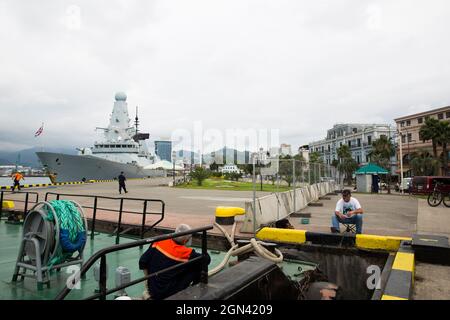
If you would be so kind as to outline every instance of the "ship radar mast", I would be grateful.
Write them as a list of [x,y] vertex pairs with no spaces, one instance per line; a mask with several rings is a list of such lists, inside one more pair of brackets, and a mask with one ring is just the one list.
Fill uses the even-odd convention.
[[136,106],[136,110],[135,123],[136,132],[135,133],[137,136],[138,132],[138,127],[139,123],[138,114],[138,106]]

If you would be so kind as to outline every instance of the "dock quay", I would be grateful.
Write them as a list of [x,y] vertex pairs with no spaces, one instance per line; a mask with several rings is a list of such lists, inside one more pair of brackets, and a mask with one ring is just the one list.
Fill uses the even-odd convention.
[[[360,287],[353,299],[406,299],[450,299],[450,288],[444,285],[450,281],[450,263],[441,255],[450,249],[432,247],[423,249],[416,241],[433,243],[433,237],[440,236],[447,240],[450,233],[450,222],[445,207],[432,208],[426,205],[426,200],[404,195],[375,195],[354,193],[365,209],[363,235],[344,233],[338,236],[329,232],[330,218],[340,194],[330,194],[321,199],[322,206],[309,206],[288,218],[295,229],[291,230],[267,227],[259,230],[256,237],[268,243],[276,243],[284,256],[290,259],[315,259],[325,265],[332,262],[358,269],[358,277],[362,277],[360,268],[376,262],[383,271],[384,277],[382,289],[371,291],[370,298]],[[129,193],[120,195],[116,181],[86,184],[71,184],[56,186],[31,187],[16,193],[2,190],[3,201],[14,201],[14,208],[5,209],[3,219],[7,223],[11,214],[18,216],[33,206],[33,202],[54,199],[74,200],[82,206],[88,220],[91,240],[105,243],[128,243],[134,239],[163,236],[172,233],[179,223],[187,223],[194,228],[211,227],[207,230],[208,248],[214,252],[223,252],[230,248],[221,230],[215,226],[215,208],[219,206],[241,207],[253,198],[251,191],[195,190],[165,186],[171,178],[131,179],[127,185]],[[235,240],[249,242],[255,234],[239,232],[244,216],[236,216],[236,226]],[[350,275],[338,275],[327,265],[327,274],[350,286]],[[201,248],[202,240],[200,235],[195,235],[193,245]],[[142,215],[143,199],[147,199],[146,216]],[[231,234],[232,225],[223,225],[222,229]],[[97,208],[94,213],[92,201],[97,195]],[[342,257],[359,256],[343,263]],[[402,285],[398,288],[396,277],[402,277]],[[119,225],[117,206],[122,206]],[[311,221],[304,225],[301,219],[306,216]],[[430,251],[437,258],[429,262]],[[271,193],[257,192],[258,198]],[[409,272],[409,280],[404,282],[405,272]],[[435,274],[441,277],[440,284],[436,283]],[[28,205],[24,201],[24,196],[28,192]],[[182,293],[179,298],[187,299]],[[52,289],[51,294],[58,293]],[[94,224],[95,232],[91,232]],[[7,230],[15,227],[10,225]]]

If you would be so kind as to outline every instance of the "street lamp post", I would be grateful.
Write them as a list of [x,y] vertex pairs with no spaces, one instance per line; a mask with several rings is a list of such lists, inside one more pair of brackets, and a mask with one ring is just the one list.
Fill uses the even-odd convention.
[[173,169],[173,187],[175,187],[175,163],[176,151],[172,151],[172,155]]
[[403,183],[403,159],[402,142],[402,133],[400,129],[398,129],[399,137],[399,149],[400,155],[399,153],[400,165],[400,183],[399,185],[401,190],[401,194],[403,194],[404,193],[402,185]]

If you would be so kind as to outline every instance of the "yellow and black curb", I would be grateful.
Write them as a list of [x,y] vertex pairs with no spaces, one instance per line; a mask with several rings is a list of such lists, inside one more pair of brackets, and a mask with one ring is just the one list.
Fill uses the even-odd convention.
[[302,244],[306,242],[311,244],[326,245],[337,245],[349,247],[355,247],[359,249],[390,251],[397,251],[400,247],[402,241],[411,241],[413,238],[403,237],[383,236],[360,234],[344,234],[320,233],[303,230],[271,228],[265,227],[258,231],[256,235],[260,240],[295,244]]
[[381,300],[407,300],[411,299],[413,289],[414,281],[415,259],[414,252],[411,246],[411,241],[402,241],[401,245],[395,257],[390,274],[385,287]]
[[[71,185],[76,185],[90,183],[110,182],[116,181],[112,179],[110,180],[90,180],[87,182],[78,181],[70,182],[51,183],[49,184],[27,184],[21,185],[21,188],[42,187],[54,186]],[[0,190],[10,190],[14,187],[10,186],[0,186]]]

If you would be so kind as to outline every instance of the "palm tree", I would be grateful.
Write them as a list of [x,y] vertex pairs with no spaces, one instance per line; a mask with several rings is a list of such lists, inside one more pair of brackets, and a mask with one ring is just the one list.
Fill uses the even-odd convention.
[[425,150],[421,150],[412,154],[412,159],[410,163],[411,168],[413,175],[418,176],[430,176],[436,175],[439,168],[439,160],[433,157]]
[[437,158],[437,142],[438,144],[437,138],[439,135],[439,125],[440,121],[438,119],[432,118],[426,118],[424,123],[420,129],[419,134],[424,143],[425,142],[429,140],[432,140],[433,153],[434,158]]
[[390,170],[390,158],[395,154],[394,147],[391,141],[385,136],[382,136],[378,139],[372,142],[372,149],[369,153],[369,157],[371,158],[371,161],[388,170]]
[[436,135],[435,139],[438,145],[442,146],[442,169],[443,175],[447,175],[448,167],[448,153],[447,146],[450,142],[450,123],[447,121],[439,121],[436,127],[437,134]]
[[348,145],[342,145],[337,149],[337,153],[339,161],[338,167],[339,173],[342,172],[344,173],[347,179],[347,184],[351,186],[351,181],[353,172],[356,170],[357,166],[358,166],[356,162],[352,157],[350,149]]

